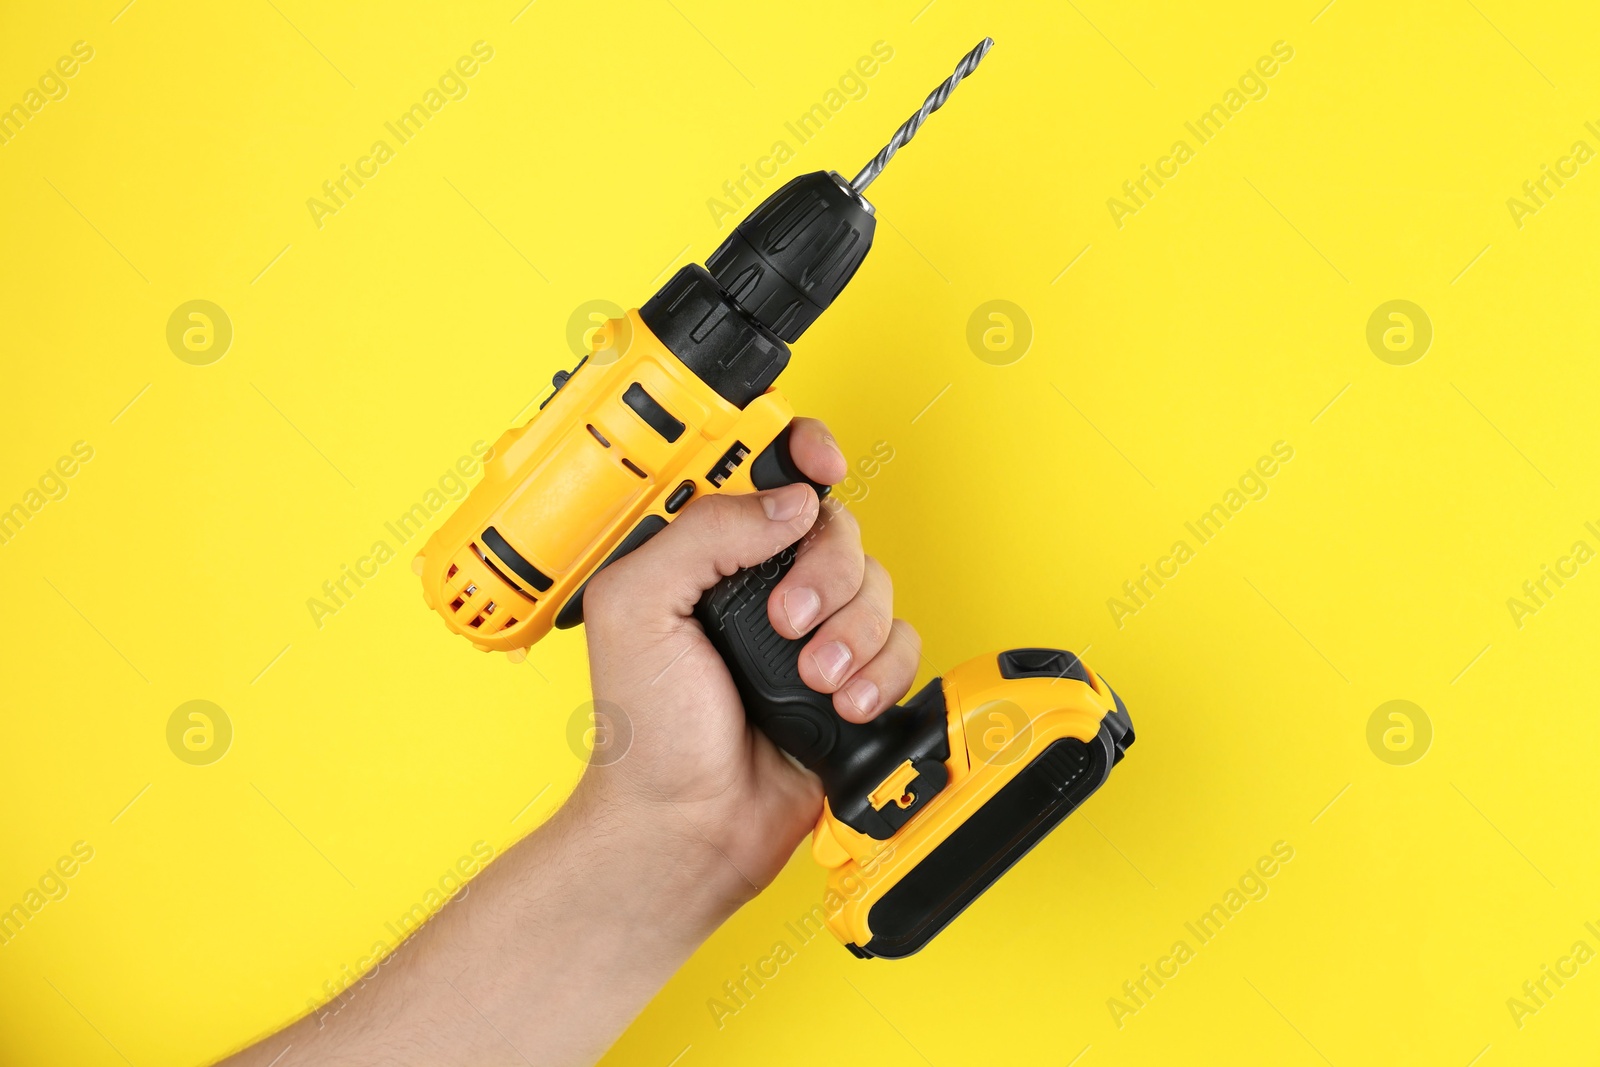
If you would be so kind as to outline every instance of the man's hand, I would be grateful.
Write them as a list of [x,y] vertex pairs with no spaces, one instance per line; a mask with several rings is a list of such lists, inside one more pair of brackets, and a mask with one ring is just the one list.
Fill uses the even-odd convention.
[[[331,1004],[230,1060],[234,1067],[301,1067],[308,1064],[393,1065],[582,1064],[595,1062],[702,940],[779,872],[819,813],[821,786],[747,723],[731,677],[692,615],[699,598],[723,576],[757,564],[804,537],[794,565],[769,599],[769,618],[781,635],[810,638],[801,655],[801,677],[852,721],[866,721],[901,698],[913,680],[920,651],[914,631],[891,617],[891,584],[882,567],[862,553],[857,524],[840,506],[820,507],[814,490],[803,484],[740,497],[708,497],[692,504],[655,538],[592,579],[584,601],[595,701],[625,753],[603,746],[568,802],[537,831],[507,851],[416,934]],[[791,435],[792,457],[809,479],[829,484],[845,476],[845,459],[819,422],[796,419]]]
[[[834,694],[835,709],[851,721],[865,722],[903,697],[914,680],[921,648],[912,627],[892,617],[892,586],[885,568],[863,552],[857,521],[840,505],[821,506],[811,486],[798,484],[745,496],[707,496],[693,502],[654,539],[594,577],[585,596],[585,616],[597,713],[614,717],[610,737],[628,750],[591,765],[583,786],[595,802],[613,806],[692,849],[713,849],[725,857],[750,895],[772,881],[819,815],[822,794],[816,777],[797,767],[747,722],[731,677],[692,613],[701,596],[721,578],[764,561],[799,540],[796,562],[768,601],[769,620],[779,633],[792,639],[812,635],[800,658],[801,677],[813,690]],[[847,474],[845,458],[820,421],[795,419],[790,451],[800,471],[817,483],[832,484]]]

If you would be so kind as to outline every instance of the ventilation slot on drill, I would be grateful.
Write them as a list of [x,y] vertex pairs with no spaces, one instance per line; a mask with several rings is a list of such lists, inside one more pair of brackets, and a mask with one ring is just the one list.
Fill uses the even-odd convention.
[[706,474],[706,480],[715,487],[720,488],[724,482],[749,454],[749,448],[738,440],[731,446]]
[[[473,628],[480,628],[484,622],[486,617],[494,614],[497,606],[495,602],[491,600],[485,604],[482,610],[469,624]],[[512,619],[506,624],[508,625],[516,620]]]
[[510,579],[476,540],[468,543],[447,570],[444,597],[450,597],[448,610],[460,628],[472,630],[485,636],[500,633],[517,624],[517,613],[529,613],[516,605],[536,603],[535,599]]

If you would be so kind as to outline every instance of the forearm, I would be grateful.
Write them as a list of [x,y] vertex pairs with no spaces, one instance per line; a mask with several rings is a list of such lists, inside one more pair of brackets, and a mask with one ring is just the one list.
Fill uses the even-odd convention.
[[[594,1062],[705,938],[782,869],[823,809],[822,785],[748,724],[734,680],[694,617],[695,604],[723,576],[760,563],[814,528],[819,500],[809,485],[797,484],[745,496],[707,496],[689,504],[669,527],[591,579],[583,600],[596,708],[627,724],[625,752],[593,761],[572,798],[545,826],[498,859],[418,933],[330,1006],[239,1055],[229,1067],[298,1067],[303,1064],[377,1065],[585,1064]],[[833,645],[849,641],[862,671],[882,668],[883,638],[858,635],[849,621],[889,619],[888,578],[868,571],[854,523],[831,521],[800,555],[787,580],[804,580],[811,608],[802,627],[817,623]],[[844,458],[819,424],[797,421],[790,445],[806,477],[830,482],[844,476]],[[900,680],[882,670],[876,683],[890,703],[905,691],[915,670],[915,647],[905,646]]]
[[696,947],[755,890],[681,813],[627,808],[585,782],[547,824],[498,859],[472,883],[469,894],[445,908],[368,977],[350,988],[336,1007],[314,1014],[230,1061],[228,1067],[263,1067],[292,1046],[275,1067],[315,1064],[593,1063]]

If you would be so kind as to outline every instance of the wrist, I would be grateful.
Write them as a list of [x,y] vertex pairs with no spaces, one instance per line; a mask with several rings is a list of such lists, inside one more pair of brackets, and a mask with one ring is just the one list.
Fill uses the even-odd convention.
[[587,775],[560,810],[475,880],[470,901],[431,922],[440,956],[431,966],[451,983],[450,996],[465,1001],[515,1047],[541,1048],[540,1063],[591,1063],[695,950],[754,891],[729,863],[686,822],[676,826],[662,814],[612,793]]
[[630,789],[615,788],[606,775],[586,774],[562,810],[573,847],[583,851],[579,861],[601,883],[593,887],[634,927],[645,928],[645,936],[667,940],[686,938],[691,950],[759,891],[759,885],[741,870],[733,856],[739,850],[726,839],[726,818],[667,798],[647,798]]

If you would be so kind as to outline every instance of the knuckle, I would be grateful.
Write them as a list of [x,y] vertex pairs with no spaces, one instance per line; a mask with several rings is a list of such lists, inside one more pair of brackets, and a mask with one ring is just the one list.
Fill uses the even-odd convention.
[[852,538],[859,543],[860,540],[860,521],[849,508],[842,505],[829,511],[829,524],[837,526],[837,535]]
[[886,642],[891,631],[891,620],[875,608],[869,607],[861,613],[856,625],[857,633],[860,639],[874,649],[881,649]]
[[909,623],[903,619],[896,618],[893,622],[893,630],[909,652],[909,658],[914,660],[920,656],[922,645],[922,640],[917,630]]
[[879,560],[873,556],[868,554],[863,556],[863,582],[870,578],[884,590],[885,594],[892,597],[893,589],[893,580],[891,575]]
[[782,588],[786,590],[802,586],[809,587],[818,594],[822,602],[823,619],[843,608],[854,599],[855,589],[841,573],[836,561],[812,557],[800,559],[783,580]]
[[610,615],[620,596],[626,573],[620,561],[592,575],[588,581],[583,594],[584,615],[587,620]]
[[701,497],[686,508],[680,522],[686,519],[692,519],[690,525],[702,536],[713,539],[719,539],[727,535],[735,521],[739,511],[738,503],[720,493]]
[[625,571],[625,563],[619,560],[618,562],[603,568],[593,573],[584,585],[586,602],[591,602],[595,598],[603,599],[608,597],[612,588],[619,580],[619,575]]
[[848,546],[840,546],[825,562],[826,570],[825,583],[841,605],[855,598],[864,586],[864,574],[862,562],[858,553],[849,552]]

